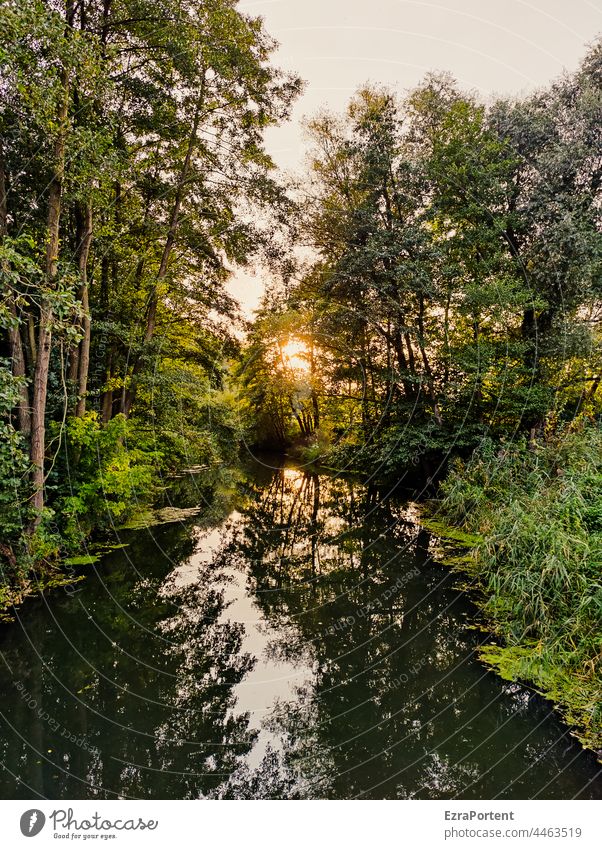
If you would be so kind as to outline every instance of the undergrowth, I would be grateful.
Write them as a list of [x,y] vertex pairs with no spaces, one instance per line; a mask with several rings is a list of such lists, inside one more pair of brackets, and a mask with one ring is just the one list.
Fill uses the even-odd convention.
[[483,611],[500,644],[484,647],[481,658],[506,679],[527,681],[556,704],[583,744],[601,753],[602,738],[602,431],[591,425],[578,431],[564,432],[539,445],[484,443],[469,462],[456,461],[441,488],[440,516],[451,525],[473,536],[471,557],[462,559],[461,568],[470,572],[478,587]]

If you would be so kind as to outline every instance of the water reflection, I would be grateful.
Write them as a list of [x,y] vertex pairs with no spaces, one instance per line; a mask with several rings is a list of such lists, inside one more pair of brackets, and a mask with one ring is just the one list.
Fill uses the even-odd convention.
[[124,534],[129,547],[108,557],[73,596],[59,591],[24,609],[20,621],[4,629],[0,646],[4,657],[0,789],[2,797],[279,798],[490,798],[494,797],[599,798],[602,794],[595,757],[580,751],[545,702],[485,671],[473,655],[483,635],[469,627],[475,612],[446,569],[429,559],[429,537],[418,525],[412,507],[361,482],[308,473],[295,469],[258,467],[234,479],[184,478],[170,493],[182,507],[204,505],[195,519]]

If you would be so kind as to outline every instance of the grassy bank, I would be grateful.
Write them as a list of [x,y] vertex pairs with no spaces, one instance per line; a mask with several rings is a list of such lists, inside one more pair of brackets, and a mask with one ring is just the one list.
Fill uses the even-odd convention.
[[564,433],[536,446],[484,443],[468,463],[456,462],[442,486],[439,515],[446,523],[476,536],[470,555],[462,564],[462,569],[468,569],[477,587],[484,615],[498,642],[483,649],[482,658],[505,679],[527,682],[554,702],[583,744],[600,752],[602,741],[602,431],[590,425],[579,432]]

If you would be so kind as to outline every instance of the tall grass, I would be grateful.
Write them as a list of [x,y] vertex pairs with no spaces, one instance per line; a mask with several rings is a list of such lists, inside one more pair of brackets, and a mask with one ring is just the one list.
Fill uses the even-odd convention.
[[480,536],[472,552],[471,569],[479,587],[484,612],[501,645],[492,645],[484,649],[482,658],[507,679],[528,681],[557,704],[581,741],[599,752],[602,748],[602,431],[590,425],[579,432],[566,432],[534,448],[522,443],[507,445],[484,443],[467,464],[457,463],[442,486],[440,509],[447,522]]

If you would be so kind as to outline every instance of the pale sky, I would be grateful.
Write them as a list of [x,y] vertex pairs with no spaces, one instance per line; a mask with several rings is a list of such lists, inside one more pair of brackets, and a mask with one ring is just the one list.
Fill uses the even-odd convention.
[[[267,31],[281,44],[274,61],[283,68],[297,72],[306,82],[305,94],[298,101],[290,124],[267,131],[267,148],[278,166],[290,172],[300,169],[304,159],[304,140],[300,121],[325,106],[336,111],[342,110],[355,90],[366,81],[384,83],[401,92],[416,85],[428,70],[450,71],[463,87],[477,90],[487,99],[493,94],[526,93],[558,76],[565,69],[574,70],[591,42],[602,33],[602,0],[442,0],[431,2],[413,0],[241,0],[240,11],[264,17]],[[238,272],[228,286],[248,316],[258,304],[264,287],[261,277]]]

